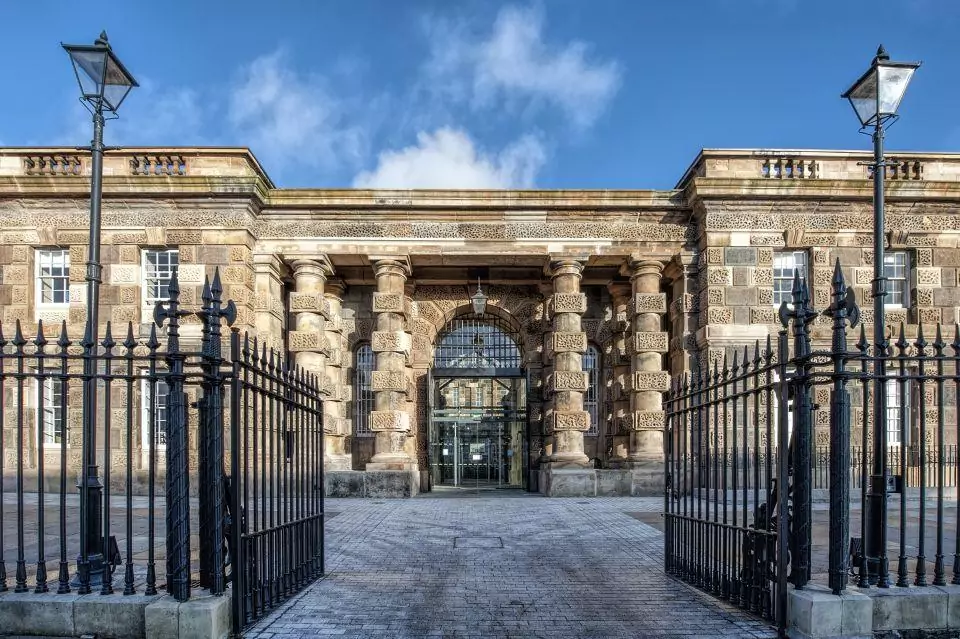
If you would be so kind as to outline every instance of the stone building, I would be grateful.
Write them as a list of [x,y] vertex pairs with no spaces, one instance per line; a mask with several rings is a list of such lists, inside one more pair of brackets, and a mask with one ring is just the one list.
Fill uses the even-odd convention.
[[[237,325],[321,376],[325,394],[325,463],[330,494],[369,494],[372,486],[407,495],[442,485],[523,487],[553,495],[642,494],[662,487],[663,395],[673,378],[777,332],[776,307],[788,297],[794,268],[805,274],[816,309],[826,308],[833,262],[838,258],[870,324],[869,284],[872,277],[872,183],[863,152],[703,150],[670,191],[515,191],[278,189],[248,149],[128,149],[107,154],[104,177],[102,322],[133,323],[146,336],[152,309],[176,268],[185,307],[197,306],[203,278],[219,266],[228,296],[238,307]],[[17,321],[57,331],[63,319],[72,338],[80,338],[85,320],[84,275],[88,236],[89,158],[73,149],[0,149],[0,303],[4,332]],[[892,290],[887,320],[915,335],[917,324],[960,321],[960,155],[903,153],[889,169],[886,267]],[[27,442],[42,437],[79,437],[79,409],[71,404],[64,415],[38,405]],[[828,344],[828,319],[817,318],[813,339]],[[923,411],[923,399],[911,396],[901,410]],[[186,317],[186,339],[200,334],[195,318]],[[141,453],[152,444],[134,433],[134,448]],[[473,307],[478,287],[486,301],[481,314]],[[8,445],[11,424],[3,424]]]

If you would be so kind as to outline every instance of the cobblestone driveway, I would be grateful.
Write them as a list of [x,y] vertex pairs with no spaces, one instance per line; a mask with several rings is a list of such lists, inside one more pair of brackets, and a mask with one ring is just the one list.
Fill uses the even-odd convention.
[[245,636],[276,639],[326,636],[365,637],[775,637],[766,625],[664,576],[662,569],[662,533],[637,519],[639,512],[657,513],[663,504],[659,499],[625,498],[574,500],[516,494],[449,498],[423,496],[410,500],[329,500],[327,576],[253,628]]

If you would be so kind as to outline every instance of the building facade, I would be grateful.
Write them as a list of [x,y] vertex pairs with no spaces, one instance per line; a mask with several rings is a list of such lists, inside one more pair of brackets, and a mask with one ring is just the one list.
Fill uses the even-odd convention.
[[[149,335],[153,305],[165,298],[175,270],[184,308],[199,307],[203,280],[219,268],[227,297],[239,307],[236,327],[320,377],[325,394],[325,464],[328,495],[412,494],[441,486],[516,487],[557,495],[645,494],[663,490],[664,395],[673,379],[763,343],[778,331],[777,307],[790,296],[794,271],[802,273],[818,311],[828,307],[832,268],[837,259],[856,293],[866,325],[873,323],[868,296],[873,269],[872,184],[864,152],[703,150],[672,190],[590,191],[387,191],[277,188],[247,149],[183,149],[123,149],[105,158],[101,319]],[[0,149],[0,304],[5,334],[18,322],[58,336],[63,321],[72,340],[84,331],[90,158],[73,149]],[[960,155],[902,153],[888,169],[885,276],[889,279],[888,324],[914,336],[920,324],[960,322]],[[43,392],[27,393],[29,442],[79,442],[80,406],[60,406],[55,380]],[[144,389],[116,397],[115,408],[140,410]],[[133,435],[134,457],[164,444],[161,427],[156,441]],[[818,401],[816,442],[827,442],[827,401]],[[830,344],[829,318],[816,318],[813,329],[815,343]],[[918,415],[926,409],[923,397],[911,392],[901,409]],[[199,341],[199,321],[187,315],[181,335]],[[2,424],[8,445],[13,424]],[[78,445],[69,458],[79,464]]]

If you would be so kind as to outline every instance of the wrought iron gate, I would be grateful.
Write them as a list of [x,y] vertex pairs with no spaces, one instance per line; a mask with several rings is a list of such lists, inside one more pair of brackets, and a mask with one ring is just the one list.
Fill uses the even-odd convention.
[[[851,404],[844,385],[849,377],[845,363],[856,356],[847,353],[846,328],[857,323],[857,310],[838,269],[833,288],[833,304],[825,314],[833,318],[834,342],[832,352],[812,352],[809,328],[815,317],[804,282],[795,276],[792,304],[780,306],[781,329],[776,340],[735,351],[720,362],[675,382],[667,401],[665,444],[665,568],[668,573],[785,628],[787,583],[799,589],[810,581],[813,386],[834,383],[831,395],[831,419],[839,423]],[[830,586],[838,593],[845,587],[848,565],[845,545],[849,527],[849,419],[845,428],[832,428],[830,464],[831,531]]]
[[[235,635],[323,574],[323,434],[322,401],[317,377],[293,366],[287,356],[234,329],[230,335],[229,361],[222,357],[221,320],[231,326],[237,315],[233,301],[223,304],[219,270],[211,283],[204,283],[203,307],[197,312],[181,310],[176,272],[170,284],[170,301],[155,308],[155,322],[159,326],[167,322],[167,384],[169,388],[167,447],[167,557],[168,589],[180,602],[188,598],[193,580],[190,551],[188,437],[185,382],[199,378],[197,438],[198,462],[197,488],[199,521],[198,584],[216,595],[225,594],[227,582],[231,584],[233,627]],[[179,318],[196,314],[203,324],[200,354],[182,353],[179,344]],[[229,386],[229,405],[224,399]]]

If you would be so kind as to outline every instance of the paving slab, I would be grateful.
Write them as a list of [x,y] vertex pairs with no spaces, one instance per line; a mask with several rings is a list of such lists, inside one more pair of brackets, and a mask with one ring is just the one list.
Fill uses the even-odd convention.
[[776,637],[775,631],[765,623],[663,574],[663,534],[636,515],[643,512],[654,518],[662,508],[662,498],[548,498],[517,493],[481,494],[435,498],[427,495],[405,500],[338,499],[327,502],[328,510],[338,513],[327,524],[327,576],[244,633],[249,639],[296,639],[321,636],[358,637],[551,637]]

